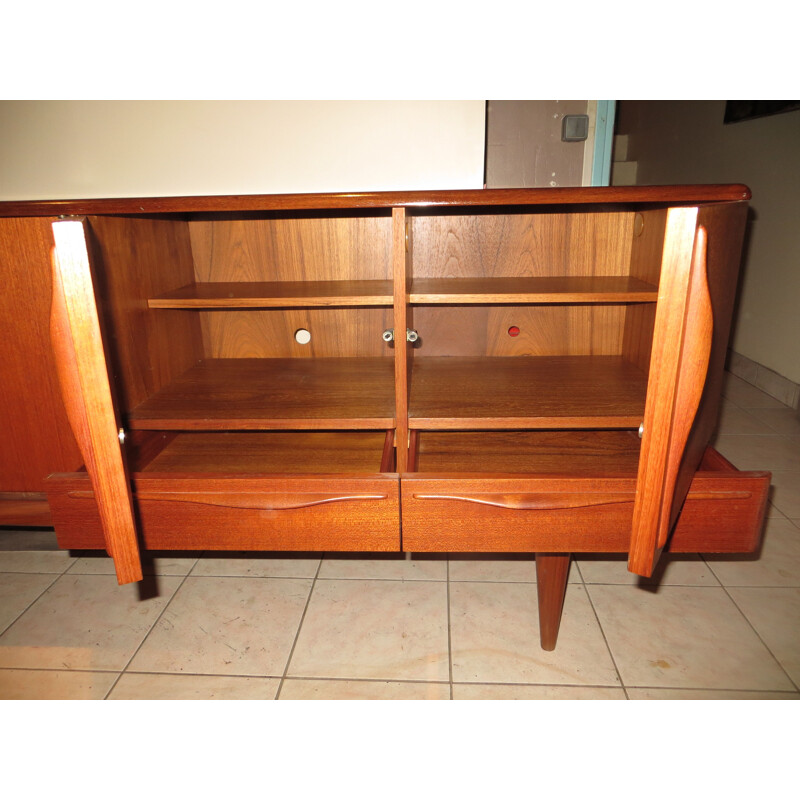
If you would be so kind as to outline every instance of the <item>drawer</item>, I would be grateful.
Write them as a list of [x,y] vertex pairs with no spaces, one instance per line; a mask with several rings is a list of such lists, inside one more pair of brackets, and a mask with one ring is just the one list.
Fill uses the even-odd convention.
[[[636,487],[635,463],[626,452],[639,446],[632,438],[616,432],[603,434],[608,440],[594,451],[590,433],[569,440],[567,434],[524,434],[531,437],[524,464],[517,459],[517,466],[535,466],[537,446],[547,473],[408,473],[401,476],[401,497],[404,551],[422,552],[628,552]],[[667,549],[673,552],[751,552],[758,547],[765,514],[770,476],[763,472],[740,472],[716,452],[709,449],[696,475]],[[446,437],[459,434],[437,434],[430,437],[427,453],[437,455],[426,459],[424,438],[420,437],[418,463],[442,466],[448,462],[443,453],[462,450],[474,454],[465,461],[474,468],[480,460],[495,471],[502,464],[497,445],[504,437],[494,434],[482,456],[476,449],[479,438],[448,442]]]
[[[143,547],[155,550],[219,550],[396,551],[400,550],[399,483],[397,474],[378,472],[388,466],[390,435],[350,431],[346,433],[164,434],[158,448],[152,435],[135,443],[129,462],[143,469],[133,472],[131,480],[133,505]],[[48,496],[59,545],[64,548],[85,549],[105,548],[101,521],[87,473],[52,475],[48,480]],[[348,466],[353,472],[327,473],[317,471],[335,465]],[[284,466],[307,468],[306,474],[278,472]],[[357,472],[372,464],[373,473]],[[218,471],[224,468],[241,470],[237,473]]]

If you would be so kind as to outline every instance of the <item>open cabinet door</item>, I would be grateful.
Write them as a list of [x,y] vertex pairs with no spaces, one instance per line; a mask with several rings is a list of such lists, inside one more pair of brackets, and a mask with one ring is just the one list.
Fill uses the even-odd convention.
[[630,571],[643,576],[651,576],[685,497],[676,497],[676,486],[683,487],[684,495],[690,481],[682,473],[695,470],[697,465],[684,458],[687,441],[701,401],[711,354],[713,320],[707,270],[707,231],[697,224],[698,208],[673,208],[668,213],[644,420],[628,567]]
[[114,561],[119,584],[142,580],[142,571],[129,484],[121,447],[121,433],[114,407],[99,322],[91,271],[86,224],[82,218],[56,220],[52,224],[55,244],[53,255],[53,295],[51,315],[51,335],[63,397],[70,423],[80,448],[93,489],[105,536],[107,551]]

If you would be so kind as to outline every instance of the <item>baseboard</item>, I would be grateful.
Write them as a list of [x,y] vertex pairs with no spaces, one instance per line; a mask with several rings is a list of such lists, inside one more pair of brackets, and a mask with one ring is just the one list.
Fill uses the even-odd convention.
[[798,409],[800,402],[800,384],[794,382],[758,363],[729,349],[726,366],[728,371],[745,381],[757,387],[762,391],[794,409]]

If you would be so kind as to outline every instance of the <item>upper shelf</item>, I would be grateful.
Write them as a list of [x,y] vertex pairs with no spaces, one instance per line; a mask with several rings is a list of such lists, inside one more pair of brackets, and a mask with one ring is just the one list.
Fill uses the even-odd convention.
[[635,278],[626,276],[557,277],[462,278],[422,278],[413,280],[409,293],[409,302],[413,304],[475,304],[494,303],[511,304],[612,303],[656,302],[659,287]]
[[191,284],[148,300],[149,308],[176,309],[269,308],[346,306],[391,306],[393,302],[392,281],[388,280],[330,281],[232,282],[197,283]]

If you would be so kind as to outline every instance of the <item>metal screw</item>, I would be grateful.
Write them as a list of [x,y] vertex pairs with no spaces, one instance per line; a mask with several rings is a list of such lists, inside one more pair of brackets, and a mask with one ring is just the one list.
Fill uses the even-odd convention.
[[407,329],[407,341],[412,343],[417,341],[419,337],[418,332],[414,330]]
[[118,438],[121,444],[123,444],[125,440],[126,436],[125,432],[123,428],[118,429]]
[[382,339],[386,342],[392,342],[394,339],[394,334],[393,329],[386,329],[382,335]]
[[639,427],[638,430],[638,435],[640,439],[643,437],[644,429],[644,423],[642,422]]

